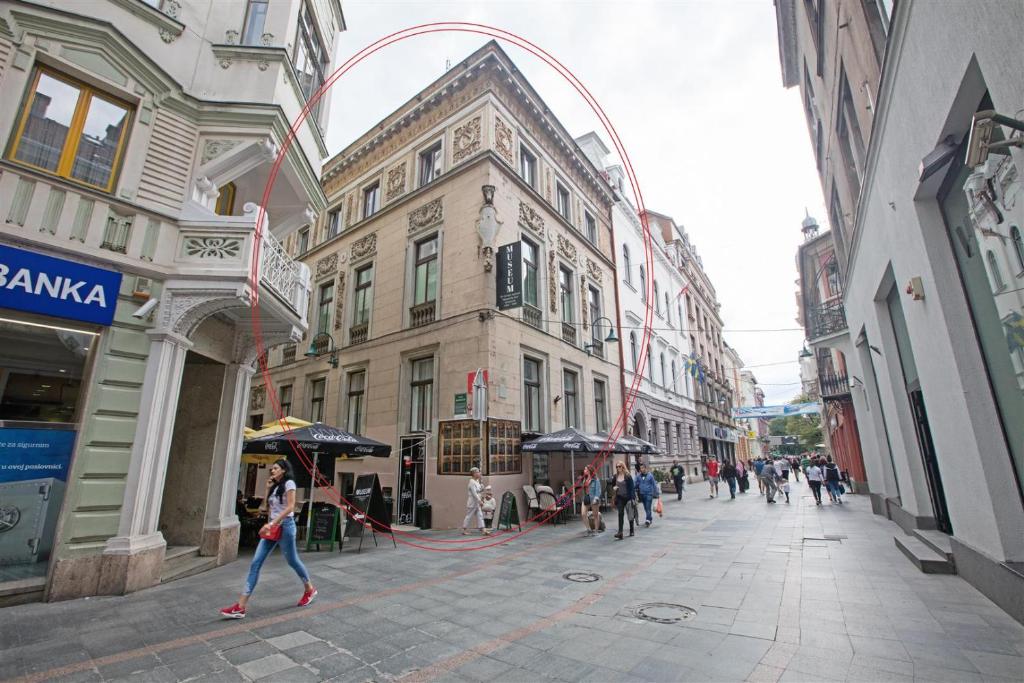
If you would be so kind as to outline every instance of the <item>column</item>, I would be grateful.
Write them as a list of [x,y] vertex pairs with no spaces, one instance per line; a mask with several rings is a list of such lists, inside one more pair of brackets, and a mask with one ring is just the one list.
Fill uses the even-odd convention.
[[166,544],[158,526],[165,477],[186,354],[192,344],[188,339],[175,333],[150,331],[151,342],[128,474],[118,533],[107,541],[102,564],[99,594],[123,594],[159,583]]
[[240,524],[235,511],[236,487],[239,474],[240,460],[251,379],[255,371],[251,363],[234,363],[226,367],[218,419],[217,436],[214,445],[210,484],[208,490],[202,544],[199,553],[204,556],[216,556],[218,565],[233,561],[237,556]]

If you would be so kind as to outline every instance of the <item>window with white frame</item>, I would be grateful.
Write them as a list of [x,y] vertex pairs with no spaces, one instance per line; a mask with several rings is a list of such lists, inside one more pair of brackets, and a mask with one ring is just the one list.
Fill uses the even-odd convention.
[[542,381],[542,361],[528,357],[524,357],[523,362],[523,431],[540,432],[543,428],[541,411]]
[[630,351],[632,363],[632,368],[633,372],[638,372],[638,353],[637,338],[635,332],[630,332]]
[[623,244],[622,250],[623,260],[623,264],[624,280],[626,284],[632,285],[631,270],[631,257],[628,245]]
[[442,171],[442,143],[439,141],[419,154],[418,174],[419,186],[424,186],[440,175]]
[[640,283],[640,294],[641,300],[646,302],[647,298],[647,286],[646,271],[644,265],[641,264],[639,268]]
[[330,281],[319,286],[317,313],[317,334],[324,334],[329,333],[334,299],[334,282]]
[[678,379],[677,374],[677,370],[676,361],[673,359],[671,362],[671,374],[672,372],[671,381],[671,387],[673,392],[677,392],[677,381]]
[[578,374],[570,370],[563,370],[563,391],[564,419],[566,428],[577,428],[580,426],[579,419],[579,397]]
[[666,372],[666,362],[664,351],[660,355],[660,370],[662,381],[662,385],[667,388],[669,384]]
[[568,221],[571,222],[571,210],[570,193],[568,189],[556,180],[556,209],[559,214]]
[[598,345],[603,344],[602,333],[595,321],[602,317],[600,291],[595,287],[591,285],[588,289],[588,308],[589,312],[592,341]]
[[563,323],[573,324],[575,320],[574,307],[573,284],[573,272],[561,265],[559,271],[559,282],[561,313],[561,319]]
[[308,226],[301,229],[298,234],[298,254],[301,255],[308,251],[309,247],[309,228]]
[[432,357],[413,360],[411,364],[411,380],[410,385],[411,403],[410,431],[431,431],[433,395],[433,373],[434,361]]
[[312,381],[310,385],[310,408],[309,413],[311,422],[322,422],[324,418],[324,403],[326,392],[326,378],[320,378]]
[[607,431],[608,427],[607,401],[606,392],[606,381],[595,379],[594,384],[595,422],[595,430],[599,432]]
[[280,386],[278,395],[279,406],[282,416],[288,416],[291,414],[292,400],[292,386],[290,385]]
[[661,303],[659,297],[659,286],[656,278],[653,283],[653,298],[654,300],[655,312],[660,316],[662,312],[661,307]]
[[377,212],[380,207],[380,183],[377,181],[363,189],[363,218],[368,218]]
[[[329,56],[316,28],[314,16],[307,1],[302,4],[300,12],[297,32],[292,60],[299,82],[299,87],[305,99],[309,100],[323,85],[325,78],[325,73],[329,60]],[[311,118],[318,123],[319,108],[323,100],[321,98],[312,109]]]
[[584,211],[585,233],[587,238],[591,243],[596,245],[598,242],[597,222],[595,217],[588,212]]
[[539,247],[528,239],[522,238],[522,262],[523,266],[522,279],[523,299],[524,303],[536,308],[540,308],[538,283],[539,273]]
[[358,268],[355,273],[354,281],[353,326],[368,324],[371,314],[374,265],[371,263]]
[[269,0],[248,0],[247,5],[243,28],[240,39],[241,44],[252,46],[260,45],[264,29],[269,2]]
[[351,432],[357,434],[363,433],[365,412],[366,371],[361,369],[348,373],[347,380],[346,411],[346,429]]
[[415,249],[413,306],[436,301],[437,292],[438,254],[438,234],[416,242]]
[[327,239],[333,238],[340,233],[341,221],[341,212],[340,208],[328,212],[327,223]]
[[537,158],[524,145],[520,145],[519,151],[520,175],[525,182],[536,190],[537,168]]

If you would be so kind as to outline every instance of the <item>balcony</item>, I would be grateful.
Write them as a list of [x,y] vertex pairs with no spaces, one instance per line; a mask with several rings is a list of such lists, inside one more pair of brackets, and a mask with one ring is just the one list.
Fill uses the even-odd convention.
[[352,326],[349,331],[349,343],[352,345],[364,343],[367,339],[368,335],[368,323],[360,323]]
[[840,299],[832,302],[809,307],[807,311],[807,333],[809,341],[845,332],[847,328],[844,305]]
[[522,309],[522,317],[523,321],[535,328],[543,330],[542,314],[541,310],[529,304],[524,303]]
[[604,344],[603,340],[596,338],[592,338],[590,342],[586,345],[586,349],[589,354],[598,358],[603,359],[605,358]]
[[561,325],[561,335],[564,342],[574,345],[576,345],[576,329],[573,324],[562,322]]
[[436,310],[436,301],[429,301],[410,308],[410,327],[419,327],[431,323],[435,320]]
[[850,389],[848,376],[828,373],[819,374],[819,382],[820,394],[823,399],[834,398],[838,398],[850,395]]

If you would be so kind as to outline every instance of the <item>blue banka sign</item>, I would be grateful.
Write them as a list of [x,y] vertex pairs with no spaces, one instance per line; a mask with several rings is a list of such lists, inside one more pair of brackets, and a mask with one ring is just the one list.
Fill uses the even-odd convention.
[[122,277],[121,273],[102,269],[6,246],[0,245],[0,307],[110,326],[113,319]]

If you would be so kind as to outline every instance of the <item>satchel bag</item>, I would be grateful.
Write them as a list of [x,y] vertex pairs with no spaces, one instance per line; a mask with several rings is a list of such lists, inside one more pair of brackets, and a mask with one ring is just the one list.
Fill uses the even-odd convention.
[[262,527],[259,533],[260,538],[275,542],[280,540],[282,535],[283,529],[280,525],[270,525],[268,531],[264,531]]
[[588,507],[592,504],[592,500],[590,494],[585,494],[583,500],[583,504]]

